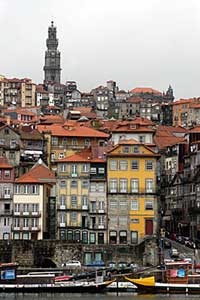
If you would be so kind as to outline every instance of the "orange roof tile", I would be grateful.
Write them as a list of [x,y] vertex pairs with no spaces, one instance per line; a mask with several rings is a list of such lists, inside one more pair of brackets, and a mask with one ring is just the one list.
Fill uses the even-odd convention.
[[144,87],[138,87],[133,89],[129,92],[134,93],[146,93],[157,94],[161,95],[162,93],[159,91],[152,88]]
[[72,162],[81,162],[85,163],[96,162],[106,162],[103,159],[99,158],[94,158],[92,153],[93,152],[85,150],[87,151],[83,151],[79,153],[76,153],[67,157],[63,158],[59,160],[57,160],[57,163]]
[[37,127],[40,132],[49,130],[50,131],[52,136],[57,136],[76,137],[82,137],[101,138],[108,138],[109,136],[109,135],[103,132],[98,131],[92,128],[87,127],[83,126],[77,126],[71,129],[68,129],[63,126],[59,124],[56,124],[47,126],[43,125],[38,125]]
[[182,99],[175,101],[170,104],[174,105],[180,105],[190,103],[195,101],[194,98],[190,98],[188,99]]
[[49,168],[43,164],[37,164],[31,168],[29,171],[21,176],[17,179],[16,180],[17,183],[39,183],[43,184],[48,183],[54,183],[55,181],[55,176],[53,172],[49,170]]
[[0,169],[12,169],[13,167],[13,166],[9,164],[7,158],[3,157],[0,157]]

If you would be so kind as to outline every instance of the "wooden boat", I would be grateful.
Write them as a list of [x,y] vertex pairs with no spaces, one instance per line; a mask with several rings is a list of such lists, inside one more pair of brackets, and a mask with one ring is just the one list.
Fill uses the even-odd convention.
[[188,275],[189,268],[191,264],[184,262],[172,262],[166,263],[165,278],[165,282],[160,282],[156,281],[155,277],[153,276],[145,278],[133,279],[134,278],[125,277],[126,281],[127,280],[136,286],[139,293],[180,293],[189,294],[191,293],[196,294],[200,294],[200,279],[199,275]]
[[35,274],[17,275],[16,268],[17,270],[18,265],[14,263],[0,264],[0,293],[39,293],[43,292],[54,293],[71,293],[76,292],[85,293],[83,292],[92,293],[98,293],[104,291],[105,288],[115,281],[113,280],[107,281],[103,281],[103,276],[97,276],[95,280],[89,281],[85,280],[79,281],[70,281],[71,277],[69,276],[64,276],[56,277],[53,273],[47,274],[40,273]]

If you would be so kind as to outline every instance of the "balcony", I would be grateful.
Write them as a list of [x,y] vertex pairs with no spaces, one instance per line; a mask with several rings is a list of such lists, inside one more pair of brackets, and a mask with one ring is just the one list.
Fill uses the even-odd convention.
[[66,223],[61,222],[60,224],[59,222],[59,227],[63,227],[61,228],[66,227]]
[[33,212],[35,211],[14,211],[14,217],[39,217],[41,216],[41,212],[37,211]]
[[8,216],[12,215],[12,210],[2,210],[4,211],[0,211],[0,216]]

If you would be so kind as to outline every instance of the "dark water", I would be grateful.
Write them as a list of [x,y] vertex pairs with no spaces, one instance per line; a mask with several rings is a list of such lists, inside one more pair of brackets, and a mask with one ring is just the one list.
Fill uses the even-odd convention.
[[100,294],[80,294],[76,293],[78,294],[0,294],[0,299],[13,300],[67,300],[119,300],[145,300],[149,299],[156,300],[162,299],[161,300],[169,299],[167,300],[184,300],[199,299],[200,295],[189,296],[183,295],[168,295],[170,296],[164,295],[139,295],[132,293],[122,293],[117,296],[116,293]]

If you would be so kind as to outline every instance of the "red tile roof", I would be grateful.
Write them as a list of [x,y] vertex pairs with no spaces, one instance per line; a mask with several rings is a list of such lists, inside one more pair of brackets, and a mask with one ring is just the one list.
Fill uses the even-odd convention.
[[24,174],[17,179],[16,180],[17,183],[38,183],[43,184],[48,183],[46,184],[54,183],[55,181],[55,176],[53,172],[49,170],[49,168],[43,164],[36,164],[36,165],[32,167],[32,169],[28,172]]
[[103,132],[98,131],[92,128],[87,127],[83,126],[75,126],[74,128],[68,129],[63,126],[64,125],[57,124],[53,124],[55,125],[44,126],[46,125],[38,125],[38,127],[37,127],[40,132],[45,131],[51,131],[51,135],[53,136],[57,136],[76,137],[82,137],[101,138],[108,138],[109,136],[109,135]]
[[13,166],[9,164],[7,158],[3,157],[0,157],[0,169],[12,169],[13,167]]
[[137,94],[140,93],[148,93],[161,95],[162,93],[159,91],[152,88],[144,87],[138,87],[133,89],[129,92]]
[[191,98],[187,99],[182,99],[175,101],[170,104],[174,105],[180,105],[190,103],[195,101],[195,99],[194,98]]
[[81,162],[85,163],[96,162],[102,163],[100,162],[106,162],[103,159],[99,158],[95,158],[93,157],[93,153],[90,151],[86,151],[88,150],[77,153],[76,153],[67,157],[63,158],[59,160],[57,160],[57,163],[61,163],[66,162],[66,163],[71,162]]
[[163,149],[169,146],[171,146],[182,143],[186,143],[187,141],[184,137],[176,136],[176,132],[178,134],[183,133],[181,134],[185,134],[189,131],[179,126],[178,127],[168,126],[159,126],[154,137],[154,141],[157,146],[159,149]]

